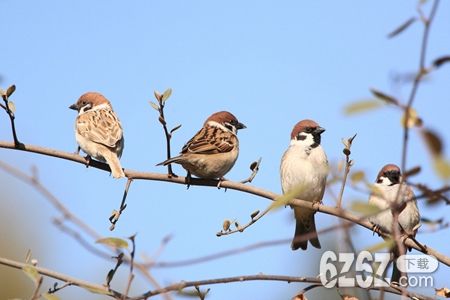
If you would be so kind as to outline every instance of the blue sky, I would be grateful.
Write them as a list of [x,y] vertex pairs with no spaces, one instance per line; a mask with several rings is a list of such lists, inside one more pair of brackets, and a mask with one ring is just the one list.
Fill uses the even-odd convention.
[[[411,87],[394,85],[391,79],[396,74],[413,71],[417,68],[422,26],[418,22],[394,40],[385,38],[389,32],[411,16],[416,16],[415,1],[277,1],[105,1],[22,1],[0,0],[2,43],[0,48],[2,88],[15,83],[18,89],[13,97],[17,108],[17,131],[22,142],[68,151],[77,149],[72,127],[76,115],[67,107],[86,91],[99,91],[111,101],[123,124],[126,144],[122,159],[122,166],[135,170],[166,172],[155,164],[165,159],[165,140],[155,112],[148,104],[155,90],[174,89],[166,109],[167,121],[172,126],[183,124],[172,140],[174,155],[200,127],[207,116],[216,111],[229,109],[248,127],[239,133],[241,149],[238,161],[227,177],[233,180],[241,180],[249,175],[248,164],[262,156],[261,170],[252,184],[280,193],[278,169],[280,157],[288,145],[290,132],[296,122],[305,118],[314,119],[326,128],[322,143],[332,164],[343,158],[341,139],[359,133],[353,148],[354,170],[364,170],[370,180],[374,179],[380,167],[388,162],[401,163],[401,138],[400,113],[391,107],[349,118],[343,114],[344,106],[353,101],[370,98],[369,88],[374,87],[405,100]],[[137,181],[131,186],[127,208],[113,233],[109,232],[108,216],[119,204],[126,180],[113,180],[107,173],[68,162],[27,153],[1,150],[2,159],[28,171],[33,164],[38,168],[41,181],[76,214],[103,235],[125,237],[137,232],[138,258],[143,254],[151,256],[166,235],[173,234],[173,238],[159,259],[169,261],[191,258],[262,241],[291,237],[294,229],[291,210],[283,209],[270,214],[243,233],[219,238],[215,236],[224,219],[236,219],[244,224],[255,209],[264,210],[269,201],[233,191],[194,187],[187,191],[185,187],[166,183]],[[10,258],[22,260],[30,247],[41,265],[67,274],[101,283],[113,263],[94,257],[53,226],[51,220],[58,213],[32,189],[0,172],[5,193],[3,219],[18,228],[13,232],[3,229],[3,235],[20,245],[19,250],[6,252]],[[162,285],[181,280],[191,280],[257,273],[316,276],[320,252],[314,249],[303,252],[292,252],[288,244],[242,254],[208,263],[178,269],[155,269],[153,273]],[[437,130],[444,141],[450,141],[450,134],[444,131],[448,123],[450,67],[444,66],[420,87],[415,106],[426,126]],[[292,297],[303,285],[263,282],[212,286],[211,299],[259,298],[268,299]],[[439,56],[450,54],[450,3],[442,1],[432,28],[427,63]],[[412,133],[408,166],[422,165],[423,171],[415,179],[436,188],[445,183],[434,174],[429,155],[418,134]],[[445,253],[450,253],[444,232],[419,235],[419,240]],[[366,230],[351,231],[360,250],[381,241]],[[422,215],[431,218],[442,218],[449,209],[444,206],[421,206]],[[62,293],[65,299],[103,299],[70,288]],[[325,249],[334,249],[341,241],[338,234],[320,236]],[[4,114],[0,119],[0,140],[11,140],[9,122]],[[444,286],[450,273],[447,267],[441,267],[436,276],[436,287]],[[318,227],[323,228],[338,222],[333,216],[316,215]],[[347,189],[345,201],[365,200],[367,196]],[[134,294],[150,289],[144,280],[137,279]],[[327,194],[323,203],[333,205],[332,198]],[[175,172],[185,174],[181,167],[175,166]]]

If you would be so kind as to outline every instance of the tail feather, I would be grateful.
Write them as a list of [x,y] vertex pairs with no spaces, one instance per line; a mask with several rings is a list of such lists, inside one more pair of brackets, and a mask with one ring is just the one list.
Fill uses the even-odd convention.
[[158,166],[167,166],[169,164],[178,162],[180,158],[180,156],[176,156],[178,157],[174,157],[166,160],[155,165]]
[[[320,249],[321,247],[316,230],[315,224],[314,213],[309,213],[308,211],[305,215],[305,208],[297,209],[299,208],[294,208],[296,220],[296,227],[294,237],[292,241],[291,246],[292,250],[296,250],[300,248],[303,250],[306,250],[308,241],[316,248]],[[306,234],[307,238],[304,238]]]
[[120,178],[125,177],[125,175],[121,166],[119,159],[116,154],[112,152],[108,152],[107,155],[103,155],[111,170],[112,176],[115,178]]

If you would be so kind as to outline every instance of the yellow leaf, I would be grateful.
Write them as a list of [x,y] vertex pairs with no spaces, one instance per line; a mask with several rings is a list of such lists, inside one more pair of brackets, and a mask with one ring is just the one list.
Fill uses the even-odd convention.
[[294,199],[296,198],[298,194],[302,192],[306,187],[304,185],[300,185],[286,193],[276,198],[274,202],[270,205],[270,210],[274,210],[287,205]]
[[428,129],[424,128],[421,132],[423,138],[430,151],[433,156],[440,155],[442,152],[443,147],[442,142],[439,136],[434,132]]
[[365,176],[365,173],[362,171],[356,171],[351,174],[350,178],[353,183],[357,183],[363,180],[364,180]]
[[385,249],[386,249],[390,250],[394,245],[395,244],[393,240],[391,239],[387,239],[382,242],[369,247],[365,250],[372,253]]
[[22,269],[27,276],[36,284],[38,283],[40,276],[40,275],[37,270],[33,265],[25,265]]
[[380,212],[380,208],[372,204],[370,204],[366,202],[358,201],[354,201],[351,205],[351,210],[361,213],[365,215],[374,215]]
[[44,298],[46,300],[58,300],[60,299],[57,295],[48,293],[43,294],[41,295],[43,299]]
[[442,155],[435,157],[433,164],[436,171],[439,176],[444,179],[449,179],[450,177],[450,162],[445,159]]
[[81,285],[79,286],[93,293],[98,294],[108,295],[112,295],[110,291],[105,287],[98,287]]
[[346,115],[350,115],[358,113],[364,112],[378,108],[382,106],[382,103],[378,101],[374,100],[363,100],[357,102],[351,103],[344,108],[344,112]]
[[128,246],[128,242],[125,240],[118,238],[111,237],[107,238],[102,238],[96,241],[96,243],[98,243],[102,244],[116,248],[127,248]]
[[[417,111],[413,108],[409,108],[409,114],[408,119],[406,125],[409,128],[416,127],[414,126],[419,126],[422,124],[422,120],[419,117]],[[406,111],[405,111],[401,119],[401,126],[404,127],[405,125]]]

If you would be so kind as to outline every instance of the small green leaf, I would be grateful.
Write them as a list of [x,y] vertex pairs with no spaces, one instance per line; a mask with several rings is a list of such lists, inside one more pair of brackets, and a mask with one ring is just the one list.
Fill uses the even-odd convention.
[[4,97],[5,95],[6,97],[6,91],[0,88],[0,96]]
[[270,207],[270,210],[274,210],[280,208],[289,204],[292,200],[296,198],[298,194],[302,192],[307,187],[303,185],[300,185],[282,195],[276,198],[272,203]]
[[57,295],[48,293],[45,293],[41,295],[43,299],[44,298],[46,300],[58,300],[60,299]]
[[379,99],[384,101],[390,104],[397,105],[397,106],[399,105],[399,101],[394,97],[386,94],[382,92],[375,89],[370,89],[370,91],[373,95]]
[[386,249],[390,250],[395,244],[393,240],[391,239],[387,239],[382,242],[381,242],[369,247],[366,249],[365,250],[370,252],[372,253],[377,252],[381,250]]
[[6,95],[8,98],[15,92],[16,88],[16,86],[15,85],[11,85],[11,86],[7,88]]
[[351,206],[351,210],[361,213],[365,215],[374,215],[380,212],[380,208],[372,204],[370,204],[366,202],[358,201],[354,201]]
[[159,106],[155,103],[151,101],[149,101],[149,103],[152,107],[154,109],[157,111],[159,111]]
[[383,104],[378,101],[374,100],[364,100],[352,103],[351,103],[344,108],[344,112],[346,115],[350,115],[364,112],[372,110],[381,107],[382,105]]
[[96,241],[96,243],[98,243],[102,244],[116,248],[128,248],[128,242],[125,240],[118,238],[110,237],[108,238],[102,238]]
[[172,89],[170,88],[169,88],[163,93],[162,98],[162,102],[164,102],[170,97],[172,93]]
[[450,162],[445,159],[442,155],[438,155],[434,160],[433,164],[436,171],[439,176],[444,179],[449,179],[450,177]]
[[27,265],[22,268],[22,269],[27,276],[36,284],[38,283],[40,276],[40,275],[35,267],[31,265]]
[[13,102],[10,100],[7,101],[7,102],[9,110],[13,113],[15,113],[16,109],[14,102]]

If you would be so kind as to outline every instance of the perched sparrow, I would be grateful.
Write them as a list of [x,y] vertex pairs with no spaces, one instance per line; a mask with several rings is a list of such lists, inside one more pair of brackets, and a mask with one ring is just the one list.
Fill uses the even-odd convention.
[[[311,120],[302,120],[295,125],[291,133],[291,138],[290,145],[282,157],[280,170],[282,189],[283,193],[298,189],[300,191],[294,197],[315,203],[320,203],[323,197],[328,173],[328,163],[326,155],[320,144],[321,140],[321,134],[326,130]],[[295,234],[291,246],[292,250],[297,250],[299,247],[306,251],[308,239],[315,248],[321,248],[316,231],[314,216],[315,211],[306,208],[294,207],[296,223]],[[309,236],[307,240],[301,240],[306,233]]]
[[93,92],[89,92],[82,95],[75,104],[72,105],[68,108],[79,111],[75,124],[75,130],[76,140],[80,147],[88,156],[109,164],[113,178],[118,178],[125,177],[119,159],[122,153],[124,145],[124,139],[121,124],[118,118],[114,112],[110,103],[104,96],[99,93]]
[[[420,225],[420,216],[414,194],[411,188],[405,183],[400,184],[401,180],[401,172],[399,166],[392,164],[387,164],[379,171],[376,181],[374,191],[370,196],[369,203],[374,205],[381,209],[381,212],[373,216],[369,217],[369,221],[386,233],[392,233],[394,220],[393,211],[397,210],[399,212],[398,219],[399,230],[400,234],[414,237]],[[402,274],[397,268],[394,262],[391,282],[399,282],[400,276],[406,276],[406,274]],[[401,255],[406,253],[399,253],[399,246],[394,246],[392,250],[394,257],[394,261]]]
[[215,179],[223,179],[223,177],[234,165],[239,153],[239,144],[236,131],[247,127],[238,121],[235,116],[226,111],[221,111],[213,114],[206,120],[201,130],[183,146],[182,150],[179,156],[173,157],[157,165],[167,165],[173,163],[180,164],[188,173],[188,177],[192,174],[200,178]]

